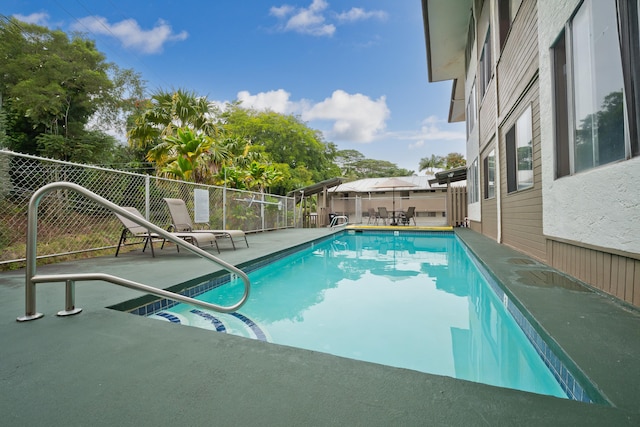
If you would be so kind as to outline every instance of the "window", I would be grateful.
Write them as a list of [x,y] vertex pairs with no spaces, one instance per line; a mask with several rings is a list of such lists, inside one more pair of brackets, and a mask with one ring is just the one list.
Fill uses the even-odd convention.
[[484,160],[484,198],[489,199],[495,197],[495,150],[492,150]]
[[478,159],[476,158],[472,163],[467,172],[468,187],[468,204],[475,203],[479,201],[479,189],[480,187],[479,178]]
[[631,145],[630,149],[631,155],[635,156],[640,155],[640,80],[639,82],[640,71],[640,0],[617,0],[618,12],[618,17],[620,28],[620,41],[623,76],[624,80],[627,121]]
[[533,161],[532,138],[532,115],[530,105],[518,119],[515,125],[510,128],[506,135],[507,179],[507,192],[512,192],[528,188],[533,186]]
[[555,105],[554,115],[555,139],[555,170],[556,178],[562,177],[570,174],[570,163],[569,144],[568,140],[569,130],[566,67],[566,52],[565,33],[563,32],[554,47],[552,52],[553,70],[553,85]]
[[474,79],[469,96],[466,109],[466,125],[467,137],[468,139],[475,125],[477,118],[477,105],[475,91],[476,93],[475,83],[475,79]]
[[491,60],[492,62],[491,51],[491,28],[489,27],[487,31],[483,45],[482,53],[480,59],[479,69],[480,79],[480,90],[482,97],[486,93],[491,77],[492,67]]
[[499,27],[500,47],[502,49],[506,40],[509,30],[513,21],[522,1],[523,0],[499,0],[498,3]]
[[[623,63],[625,59],[621,54],[616,13],[616,0],[585,0],[552,48],[554,88],[555,124],[556,177],[561,177],[627,158],[630,152],[637,154],[637,132],[634,128],[637,118],[625,117],[634,107],[633,95],[637,98],[637,85],[638,73],[632,71],[623,73]],[[636,47],[634,54],[632,49],[626,54],[630,68],[639,66]],[[633,24],[637,30],[637,19],[632,19],[627,29],[622,25],[623,32],[631,34],[637,44],[638,34],[629,30]],[[637,8],[638,0],[617,0],[628,7]],[[629,131],[636,133],[630,138]],[[628,82],[625,86],[625,76]]]
[[[471,63],[471,57],[472,51],[475,41],[475,19],[472,11],[468,28],[467,41],[465,49],[465,74],[469,70],[469,66]],[[475,62],[474,65],[475,67]]]

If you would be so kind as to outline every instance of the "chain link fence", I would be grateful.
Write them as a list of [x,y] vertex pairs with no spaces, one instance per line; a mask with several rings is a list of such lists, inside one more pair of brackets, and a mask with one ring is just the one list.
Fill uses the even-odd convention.
[[[196,223],[196,228],[211,229],[241,229],[248,233],[293,227],[295,223],[294,198],[191,183],[110,169],[59,161],[0,150],[0,269],[18,268],[23,265],[26,248],[27,218],[29,200],[34,192],[45,185],[53,182],[66,181],[80,185],[118,205],[135,207],[149,220],[160,227],[168,228],[171,222],[167,206],[162,198],[179,198],[185,201],[194,219],[195,193],[200,203],[208,198],[208,222]],[[81,254],[86,256],[97,251],[101,254],[108,250],[115,251],[123,226],[113,213],[99,205],[70,190],[59,190],[47,194],[40,203],[38,210],[38,258],[66,257]]]

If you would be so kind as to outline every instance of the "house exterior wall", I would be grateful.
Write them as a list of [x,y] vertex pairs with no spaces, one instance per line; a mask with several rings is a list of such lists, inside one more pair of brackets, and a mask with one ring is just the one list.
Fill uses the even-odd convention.
[[[497,194],[490,198],[486,193],[485,182],[487,178],[484,166],[484,160],[491,151],[497,149],[495,141],[497,116],[497,103],[495,81],[495,27],[492,21],[492,0],[484,2],[476,2],[475,8],[482,4],[482,10],[475,9],[475,15],[479,17],[476,27],[476,44],[478,51],[477,61],[470,63],[475,65],[477,78],[478,120],[478,143],[481,191],[480,192],[480,229],[483,234],[494,239],[499,240],[499,203]],[[481,88],[482,83],[481,60],[484,41],[488,32],[490,32],[491,42],[491,78],[483,95]]]
[[[538,102],[538,90],[537,77],[534,82],[501,127],[500,135],[502,149],[499,163],[501,170],[501,178],[500,187],[503,194],[501,199],[502,207],[502,243],[524,252],[542,261],[546,261],[546,239],[543,233],[542,218],[542,195],[540,135],[540,106]],[[533,161],[533,187],[511,193],[507,192],[507,181],[505,135],[508,129],[515,125],[516,119],[529,107],[531,107],[532,117]]]
[[[548,258],[551,265],[625,301],[640,306],[640,210],[640,157],[608,164],[582,172],[555,179],[554,117],[552,108],[542,110],[540,115],[543,194],[543,228],[547,241]],[[540,66],[540,105],[554,105],[551,48],[580,4],[580,0],[538,0],[538,31]]]
[[[485,235],[498,241],[498,202],[496,196],[490,197],[487,196],[485,186],[481,185],[481,201],[482,211],[481,232]],[[481,164],[484,165],[484,160],[491,151],[495,149],[495,142],[493,139],[480,154]],[[486,169],[481,165],[480,172],[481,183],[485,182]]]
[[[563,170],[556,179],[556,144],[554,82],[552,49],[577,11],[592,0],[522,0],[508,3],[520,6],[505,36],[498,13],[507,4],[494,0],[474,1],[473,15],[477,18],[469,68],[465,70],[466,103],[469,99],[474,78],[477,87],[478,113],[476,127],[468,134],[467,145],[468,168],[477,156],[480,169],[480,202],[469,204],[470,228],[542,261],[626,302],[640,307],[640,156],[631,156],[628,146],[626,159],[576,172]],[[531,107],[532,167],[533,186],[522,189],[513,186],[513,165],[507,166],[507,146],[513,151],[513,138],[508,146],[507,139],[518,118]],[[480,89],[482,49],[488,27],[492,28],[492,77],[483,96]],[[485,160],[493,150],[496,156],[495,197],[486,197],[485,180],[487,175]],[[558,104],[571,114],[571,108],[559,94]],[[598,7],[616,7],[612,1],[609,6],[597,3]],[[566,57],[572,54],[567,43]],[[638,77],[633,74],[634,84],[638,85]],[[563,68],[568,75],[573,70]]]
[[481,100],[479,112],[479,132],[480,150],[482,151],[496,134],[496,124],[497,106],[495,88],[495,78],[492,79],[482,100]]
[[[538,71],[537,7],[535,1],[524,1],[519,8],[510,28],[509,33],[498,60],[497,68],[499,117],[500,124],[499,139],[500,143],[499,158],[500,175],[501,233],[502,243],[525,252],[542,261],[546,260],[546,240],[543,234],[542,217],[542,196],[540,126],[540,115]],[[515,125],[517,120],[529,106],[532,109],[533,186],[523,190],[509,192],[507,182],[506,133]]]
[[[546,236],[635,253],[640,253],[640,215],[638,208],[640,201],[640,157],[601,166],[575,175],[554,179],[554,142],[552,109],[548,109],[541,114],[543,153],[543,164],[544,198],[555,202],[545,204],[543,212],[544,230]],[[580,3],[578,0],[559,2],[552,0],[541,0],[539,36],[541,48],[540,54],[541,104],[545,105],[553,105],[550,48]]]
[[[469,55],[469,62],[475,64],[475,66],[470,66],[467,71],[465,86],[465,104],[469,108],[470,97],[475,98],[475,106],[472,105],[470,108],[475,108],[477,117],[477,108],[479,104],[478,85],[476,74],[477,70],[477,62],[478,54],[477,43],[473,43]],[[480,163],[479,152],[479,126],[477,118],[470,127],[468,119],[467,122],[467,132],[466,151],[467,165],[469,168],[475,159]],[[469,202],[467,209],[467,216],[472,224],[481,222],[481,197],[476,202]],[[482,181],[478,180],[478,184]]]

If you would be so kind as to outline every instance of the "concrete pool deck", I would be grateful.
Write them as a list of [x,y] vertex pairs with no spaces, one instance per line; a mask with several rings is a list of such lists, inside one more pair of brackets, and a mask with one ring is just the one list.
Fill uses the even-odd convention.
[[[55,313],[64,308],[64,287],[61,283],[37,284],[37,310],[46,316],[39,320],[19,324],[15,319],[24,313],[24,270],[0,273],[0,419],[3,425],[279,425],[352,425],[356,426],[425,425],[640,425],[640,312],[593,291],[581,289],[547,267],[468,229],[456,229],[456,233],[480,258],[492,275],[504,283],[510,296],[526,308],[612,404],[587,404],[379,365],[152,320],[105,308],[141,296],[139,292],[100,282],[83,282],[76,285],[76,304],[85,310],[77,316],[57,317]],[[109,273],[162,288],[203,277],[212,272],[212,264],[184,251],[167,248],[157,251],[155,259],[141,251],[38,267],[38,273],[100,272]],[[223,249],[220,258],[235,265],[330,234],[329,229],[291,229],[249,235],[250,248]]]

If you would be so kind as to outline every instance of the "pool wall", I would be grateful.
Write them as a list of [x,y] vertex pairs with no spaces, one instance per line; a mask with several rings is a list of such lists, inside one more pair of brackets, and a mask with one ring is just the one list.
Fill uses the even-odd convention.
[[[506,288],[500,284],[489,272],[482,263],[462,240],[458,238],[460,244],[474,264],[516,322],[545,364],[552,373],[564,391],[570,399],[588,403],[608,403],[598,392],[588,379],[561,349],[549,335],[545,333],[544,339],[538,331],[542,327],[533,319],[534,324],[523,313],[519,307],[516,299],[508,294]],[[555,344],[553,348],[548,342]],[[571,364],[571,368],[567,368],[567,364]],[[579,375],[581,380],[575,378]],[[565,365],[565,361],[570,362]],[[579,373],[574,376],[574,372]],[[562,356],[560,358],[556,353]]]

